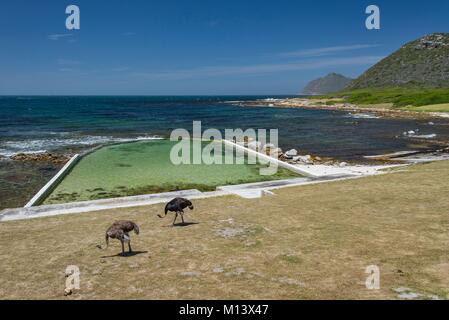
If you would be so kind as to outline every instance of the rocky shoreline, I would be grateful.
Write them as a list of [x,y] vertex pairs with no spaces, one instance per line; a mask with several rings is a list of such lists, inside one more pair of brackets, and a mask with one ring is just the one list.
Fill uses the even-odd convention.
[[44,162],[58,165],[65,164],[71,157],[71,155],[67,154],[60,154],[50,153],[44,152],[46,153],[30,153],[32,154],[20,153],[16,154],[10,157],[11,160],[23,162]]
[[287,163],[293,164],[314,165],[326,165],[344,167],[349,164],[346,162],[337,160],[329,157],[322,157],[315,155],[309,154],[305,154],[301,155],[299,151],[295,149],[291,149],[285,152],[280,148],[272,144],[268,143],[264,145],[258,141],[249,141],[247,140],[238,142],[236,143],[247,148],[267,155]]
[[[362,162],[350,163],[329,157],[322,157],[317,155],[307,154],[301,154],[297,149],[291,149],[285,152],[280,148],[272,144],[268,143],[264,145],[261,142],[244,139],[244,141],[238,141],[236,143],[250,149],[267,155],[287,163],[295,165],[320,165],[343,168],[352,165],[360,165]],[[431,161],[442,160],[449,160],[449,146],[445,144],[421,150],[409,151],[401,151],[389,154],[363,157],[366,161],[372,165],[376,163],[379,164],[397,164],[405,162],[412,162],[416,160],[415,162],[421,162],[421,160],[430,159]]]
[[402,110],[396,110],[373,106],[361,107],[354,104],[343,102],[339,99],[324,99],[292,98],[288,98],[284,99],[270,99],[250,101],[238,105],[244,107],[260,107],[283,108],[293,108],[316,109],[339,111],[345,111],[358,114],[371,113],[381,117],[390,118],[419,119],[424,119],[449,118],[449,113],[429,112],[421,112]]

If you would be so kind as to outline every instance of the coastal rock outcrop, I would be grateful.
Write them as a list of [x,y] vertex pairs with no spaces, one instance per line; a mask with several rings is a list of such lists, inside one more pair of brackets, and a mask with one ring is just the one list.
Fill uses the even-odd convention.
[[66,162],[70,159],[69,155],[58,154],[46,153],[37,153],[29,154],[23,153],[19,153],[10,157],[11,160],[17,161],[28,162],[26,161],[33,162],[46,162],[56,164],[62,164]]
[[335,73],[331,73],[326,76],[312,81],[304,88],[302,94],[309,95],[319,95],[333,93],[341,90],[350,83],[353,79],[344,76],[340,74]]

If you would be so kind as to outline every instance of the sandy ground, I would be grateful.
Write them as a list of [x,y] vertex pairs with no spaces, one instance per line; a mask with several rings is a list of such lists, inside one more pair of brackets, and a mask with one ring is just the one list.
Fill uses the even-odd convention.
[[[437,163],[418,165],[401,169],[391,174],[323,184],[282,189],[260,199],[243,199],[232,196],[195,200],[195,209],[186,215],[189,225],[170,227],[172,216],[160,220],[156,215],[162,211],[163,204],[151,206],[0,223],[0,297],[4,299],[98,299],[103,298],[120,299],[336,299],[391,299],[410,298],[427,299],[446,298],[449,291],[449,197],[449,162],[443,161]],[[134,255],[120,256],[120,244],[113,240],[108,249],[99,249],[96,245],[104,245],[104,231],[116,219],[131,219],[140,225],[141,235],[131,235]],[[68,265],[77,265],[80,270],[80,289],[65,297],[65,270]],[[380,267],[380,290],[367,290],[365,268],[371,264]]]

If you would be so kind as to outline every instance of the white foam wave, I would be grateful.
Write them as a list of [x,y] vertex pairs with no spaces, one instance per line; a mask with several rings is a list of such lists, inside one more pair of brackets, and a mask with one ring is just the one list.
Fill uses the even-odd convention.
[[77,146],[90,146],[110,143],[121,142],[143,141],[148,140],[159,140],[164,138],[157,136],[141,136],[134,138],[121,138],[109,136],[79,136],[81,137],[61,138],[38,139],[28,140],[17,140],[1,142],[0,145],[0,155],[7,157],[10,157],[16,154],[21,153],[29,154],[36,153],[42,153],[66,147]]
[[436,137],[438,135],[436,134],[428,134],[426,135],[412,135],[411,137],[415,138],[424,139],[431,139]]
[[373,114],[363,113],[358,113],[354,114],[350,113],[349,112],[348,117],[356,119],[379,119],[380,117]]
[[418,129],[413,130],[407,131],[403,133],[403,136],[412,138],[425,139],[432,139],[438,136],[436,135],[438,134],[431,133],[433,134],[420,134],[419,132],[420,130]]

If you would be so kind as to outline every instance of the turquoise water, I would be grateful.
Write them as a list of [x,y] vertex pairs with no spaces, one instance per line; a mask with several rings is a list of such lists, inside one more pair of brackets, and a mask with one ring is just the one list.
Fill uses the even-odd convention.
[[[258,173],[262,165],[251,164],[226,164],[198,165],[190,164],[174,165],[170,160],[170,150],[177,143],[166,140],[156,140],[122,144],[104,147],[84,157],[72,170],[56,188],[44,203],[49,204],[117,197],[189,189],[198,189],[202,191],[214,190],[217,186],[291,178],[299,175],[281,168],[274,176],[263,176]],[[224,160],[224,150],[221,156]]]

